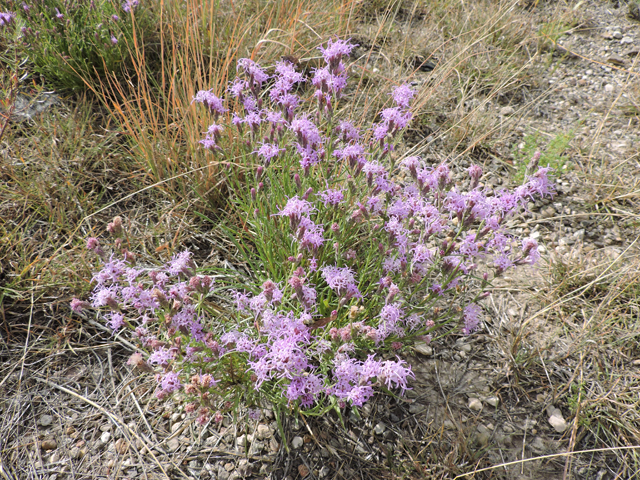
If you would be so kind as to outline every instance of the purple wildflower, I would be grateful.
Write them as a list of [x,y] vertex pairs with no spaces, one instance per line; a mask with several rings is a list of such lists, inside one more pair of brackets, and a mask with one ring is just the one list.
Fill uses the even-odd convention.
[[234,98],[239,98],[242,102],[243,96],[243,91],[249,87],[247,81],[237,76],[229,85],[228,90]]
[[322,138],[317,126],[307,118],[304,115],[296,118],[292,121],[290,129],[297,135],[299,141],[303,147],[314,146],[322,144]]
[[265,165],[267,166],[271,163],[272,159],[278,156],[282,152],[286,150],[283,148],[279,148],[278,145],[274,144],[267,143],[263,143],[258,150],[254,152],[261,156],[264,160]]
[[357,166],[362,167],[366,161],[364,155],[365,155],[365,151],[363,146],[356,143],[347,146],[341,149],[335,149],[333,153],[336,158],[348,161],[349,165],[353,168]]
[[70,303],[70,307],[72,311],[76,313],[80,313],[85,309],[91,307],[91,306],[90,302],[82,301],[74,297]]
[[297,228],[301,218],[304,215],[308,215],[314,208],[311,203],[305,200],[301,200],[298,196],[291,197],[284,208],[274,215],[277,216],[287,216],[290,220],[292,228]]
[[171,393],[179,389],[182,385],[176,372],[169,372],[165,374],[161,381],[161,385],[162,391],[165,394]]
[[540,254],[538,250],[538,244],[536,240],[532,238],[524,238],[522,244],[523,256],[529,264],[534,265],[540,257]]
[[223,104],[223,100],[216,96],[211,88],[211,90],[202,90],[197,93],[191,102],[202,103],[206,107],[217,117],[220,114],[222,114],[228,111]]
[[347,298],[359,298],[362,296],[359,291],[355,282],[354,272],[350,268],[346,267],[327,266],[322,269],[322,275],[331,289]]
[[13,12],[7,11],[9,12],[0,12],[0,27],[4,27],[10,25],[8,24],[12,23],[14,18],[15,18],[15,13]]
[[242,58],[237,61],[238,68],[242,68],[249,77],[249,86],[253,89],[260,88],[264,82],[265,82],[269,79],[269,75],[255,62],[247,58]]
[[344,195],[342,189],[328,189],[320,193],[316,194],[322,201],[325,207],[329,205],[336,206],[340,204],[344,199]]
[[358,142],[360,139],[360,135],[359,130],[350,122],[345,120],[341,120],[335,130],[341,135],[341,139],[346,143],[351,142]]
[[152,353],[149,357],[147,363],[153,365],[159,365],[163,367],[168,366],[170,361],[174,359],[174,352],[170,350],[163,348],[159,348]]
[[108,323],[109,326],[114,332],[125,326],[124,315],[119,312],[112,312],[109,319],[107,323]]
[[139,0],[126,0],[122,5],[122,9],[127,13],[131,11],[136,9],[139,5]]
[[349,40],[339,40],[333,41],[331,38],[327,43],[326,48],[321,46],[318,48],[322,53],[326,63],[329,65],[333,73],[339,73],[341,72],[336,72],[343,56],[348,56],[357,45],[349,43]]
[[478,327],[480,321],[480,317],[482,312],[481,308],[475,303],[470,303],[464,310],[463,317],[465,326],[463,327],[462,331],[464,335],[469,335],[475,331]]
[[408,378],[415,378],[414,374],[413,374],[409,365],[405,367],[406,362],[399,358],[397,361],[393,361],[389,360],[382,363],[379,379],[383,381],[388,388],[395,388],[400,387],[402,393],[408,389],[406,383]]
[[411,100],[415,94],[414,90],[411,89],[408,84],[404,84],[400,86],[395,88],[391,94],[397,106],[404,108],[409,108]]
[[186,250],[178,254],[175,254],[170,261],[167,266],[167,271],[172,275],[178,275],[182,274],[191,277],[195,272],[195,265],[191,257],[191,251]]

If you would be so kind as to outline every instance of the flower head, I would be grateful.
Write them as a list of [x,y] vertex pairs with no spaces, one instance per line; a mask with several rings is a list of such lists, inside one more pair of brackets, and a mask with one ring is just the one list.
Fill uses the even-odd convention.
[[191,102],[202,103],[206,107],[216,116],[220,114],[224,113],[228,111],[228,109],[224,107],[223,101],[213,93],[213,90],[200,90],[195,96]]
[[0,12],[0,27],[4,27],[10,25],[8,24],[12,23],[14,18],[15,18],[15,13],[13,12],[7,11],[9,12]]
[[415,91],[411,89],[408,84],[404,84],[395,88],[391,94],[397,106],[403,108],[409,108],[411,100],[415,94]]

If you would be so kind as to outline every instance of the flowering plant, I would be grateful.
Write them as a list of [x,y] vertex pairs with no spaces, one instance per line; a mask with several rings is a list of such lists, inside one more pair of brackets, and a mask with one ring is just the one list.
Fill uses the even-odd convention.
[[[108,308],[107,320],[112,330],[130,329],[148,355],[136,354],[130,361],[157,374],[159,399],[180,390],[186,400],[186,411],[197,413],[200,423],[221,418],[221,412],[242,402],[253,407],[265,399],[274,405],[313,415],[348,405],[360,407],[379,389],[409,389],[411,367],[397,355],[404,347],[455,331],[468,335],[478,329],[483,311],[478,302],[489,293],[491,279],[518,265],[533,264],[539,256],[535,239],[519,239],[508,232],[504,222],[533,198],[554,193],[543,167],[515,189],[492,192],[481,187],[482,168],[470,166],[465,190],[454,184],[448,162],[430,166],[414,155],[396,161],[396,148],[401,132],[411,119],[410,102],[415,92],[406,84],[391,91],[392,106],[384,109],[372,127],[364,131],[348,120],[337,118],[337,104],[347,85],[345,61],[354,45],[338,39],[321,48],[326,64],[307,79],[285,60],[277,63],[272,75],[248,58],[238,61],[238,75],[228,89],[235,105],[228,105],[211,91],[200,91],[193,100],[209,109],[214,121],[201,143],[228,166],[227,177],[237,218],[243,228],[228,229],[253,276],[228,296],[231,305],[223,312],[215,312],[207,300],[212,295],[229,291],[228,275],[217,288],[212,276],[200,275],[188,250],[176,255],[163,268],[146,270],[135,266],[135,257],[116,240],[122,258],[105,253],[96,238],[89,239],[87,247],[98,254],[104,263],[93,279],[96,285],[90,303],[74,300],[72,307],[76,312],[87,306]],[[228,158],[224,141],[242,142],[244,153],[241,165]],[[315,106],[304,112],[301,83],[310,82]],[[118,236],[124,230],[119,217],[107,229]]]
[[85,80],[103,77],[107,74],[121,76],[122,68],[126,66],[135,30],[139,40],[154,31],[150,10],[141,7],[139,0],[126,0],[122,2],[110,0],[72,1],[50,0],[0,0],[0,17],[0,39],[14,49],[19,57],[28,56],[35,72],[45,77],[48,82],[59,87],[75,90],[85,88]]

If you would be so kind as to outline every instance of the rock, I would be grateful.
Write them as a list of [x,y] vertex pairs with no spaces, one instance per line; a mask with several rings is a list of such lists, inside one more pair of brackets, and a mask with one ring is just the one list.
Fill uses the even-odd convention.
[[50,415],[43,415],[39,418],[38,423],[38,425],[45,428],[51,426],[53,422],[53,417]]
[[251,446],[249,450],[249,455],[259,455],[261,451],[265,448],[265,443],[260,441],[255,440],[257,441],[251,442]]
[[471,410],[479,412],[483,409],[483,405],[480,399],[476,398],[470,398],[468,402],[468,406]]
[[166,447],[169,452],[173,452],[179,449],[180,445],[180,441],[176,438],[172,438],[166,442]]
[[375,426],[373,430],[376,435],[381,435],[385,432],[386,428],[386,426],[384,423],[380,422]]
[[123,455],[127,452],[129,448],[129,443],[123,438],[121,438],[115,441],[115,449],[118,454]]
[[566,422],[563,417],[556,414],[550,416],[548,422],[549,420],[550,425],[556,430],[556,432],[560,433],[564,432],[567,428],[568,426]]
[[57,449],[57,443],[55,439],[47,439],[42,441],[41,446],[42,450],[48,451]]
[[78,447],[74,447],[70,450],[69,457],[73,459],[79,459],[81,456],[81,452],[79,448]]
[[280,447],[278,441],[274,438],[273,437],[269,439],[269,451],[272,453],[276,453],[279,451]]
[[257,428],[256,433],[256,438],[259,440],[264,440],[272,437],[272,433],[268,426],[263,424],[259,424]]
[[476,441],[479,446],[483,447],[487,445],[488,444],[491,437],[492,433],[487,427],[483,425],[479,425],[477,428],[478,433],[476,436]]
[[310,473],[308,468],[304,464],[300,464],[298,467],[298,472],[301,478],[304,478],[308,476],[309,474]]
[[229,462],[224,465],[224,469],[228,472],[231,472],[235,467],[234,463],[230,462]]
[[451,420],[447,419],[445,419],[443,423],[444,428],[450,430],[456,429],[454,424]]
[[513,107],[509,106],[506,106],[500,109],[500,115],[503,116],[509,116],[515,113],[515,109]]
[[492,396],[487,398],[486,397],[485,402],[488,404],[493,407],[497,407],[499,403],[499,398],[495,396]]
[[171,427],[171,434],[173,434],[177,431],[182,427],[182,422],[175,422]]
[[244,448],[247,444],[247,436],[243,434],[243,435],[240,436],[236,438],[236,445],[239,447]]
[[433,353],[433,349],[424,342],[416,342],[413,347],[414,350],[419,353],[426,356],[431,356]]
[[292,441],[292,446],[294,449],[298,449],[302,447],[304,443],[304,442],[303,438],[299,436],[295,436]]
[[622,33],[619,31],[615,31],[612,33],[612,37],[615,39],[622,39],[623,37]]
[[318,474],[318,477],[322,479],[322,478],[326,478],[328,477],[330,473],[330,469],[329,467],[325,465],[320,470]]
[[409,412],[412,414],[418,414],[426,410],[425,406],[418,403],[414,403],[409,406]]
[[545,451],[546,447],[546,446],[543,439],[539,436],[534,438],[530,445],[530,446],[534,451],[538,455],[543,453]]
[[461,346],[461,350],[466,353],[470,353],[472,349],[472,346],[468,344],[464,344]]
[[217,478],[220,480],[228,480],[230,475],[230,474],[221,464],[218,469],[218,473]]
[[625,66],[626,62],[623,58],[617,55],[613,54],[614,55],[610,55],[607,59],[607,63],[618,66]]
[[100,441],[104,444],[107,444],[109,441],[111,437],[111,436],[110,432],[106,431],[102,433],[100,437]]

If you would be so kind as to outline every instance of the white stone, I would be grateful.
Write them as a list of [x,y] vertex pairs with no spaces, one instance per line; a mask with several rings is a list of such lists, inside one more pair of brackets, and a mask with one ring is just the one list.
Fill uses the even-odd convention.
[[104,444],[108,443],[111,437],[111,436],[110,432],[106,431],[101,434],[100,439]]
[[259,440],[263,440],[271,437],[272,435],[271,431],[267,425],[261,424],[257,426],[256,436]]
[[554,414],[549,418],[549,422],[552,427],[556,430],[556,432],[560,433],[564,432],[567,428],[568,426],[566,422],[563,417],[556,414]]
[[298,449],[302,447],[304,443],[303,439],[299,436],[295,436],[292,441],[292,446],[294,449]]
[[245,447],[247,444],[247,437],[246,435],[242,435],[236,438],[236,445],[239,447]]
[[431,356],[433,353],[433,349],[424,342],[416,342],[413,347],[415,351],[423,355],[427,356]]
[[513,114],[514,112],[515,114],[515,110],[513,107],[509,106],[504,106],[506,107],[501,108],[500,113],[501,116],[508,116]]
[[178,439],[174,438],[167,441],[166,446],[168,451],[171,452],[176,451],[180,447],[180,443]]
[[609,94],[614,92],[614,86],[610,84],[606,84],[604,88],[605,92]]
[[499,398],[495,396],[492,396],[485,399],[486,403],[493,407],[497,407],[499,403]]
[[476,398],[470,398],[468,404],[468,406],[470,409],[478,412],[482,410],[483,406],[483,405],[480,399]]
[[385,427],[384,423],[380,422],[374,428],[374,433],[377,435],[382,435],[385,431],[386,429],[386,425]]

